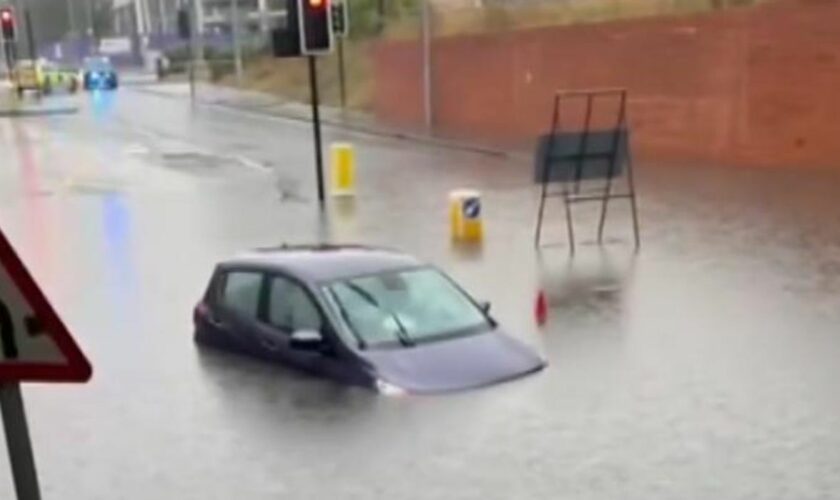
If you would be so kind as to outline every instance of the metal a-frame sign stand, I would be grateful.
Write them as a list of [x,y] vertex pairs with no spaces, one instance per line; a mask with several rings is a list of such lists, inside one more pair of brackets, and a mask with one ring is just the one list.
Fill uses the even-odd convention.
[[[597,233],[598,243],[603,245],[603,236],[609,201],[613,199],[626,199],[630,200],[635,246],[637,252],[640,246],[639,225],[633,171],[633,164],[629,146],[629,133],[627,121],[627,89],[600,89],[598,90],[560,91],[555,94],[550,135],[542,137],[536,163],[535,179],[541,183],[541,196],[535,233],[535,247],[540,248],[546,198],[559,196],[563,198],[570,252],[574,256],[576,245],[572,208],[573,204],[583,202],[601,202],[601,210]],[[608,98],[618,101],[615,126],[610,129],[592,130],[593,108],[597,100]],[[575,100],[585,100],[584,122],[581,130],[567,131],[562,130],[562,106],[564,101]],[[602,178],[604,182],[602,188],[581,192],[581,181]],[[626,192],[614,192],[615,179],[622,173],[622,168],[626,169]],[[554,182],[561,184],[562,190],[558,193],[549,191],[549,184]]]

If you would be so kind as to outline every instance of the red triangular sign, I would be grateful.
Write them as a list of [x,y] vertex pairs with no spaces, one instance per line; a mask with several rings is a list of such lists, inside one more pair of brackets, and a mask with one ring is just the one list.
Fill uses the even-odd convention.
[[64,324],[53,309],[2,232],[0,230],[0,382],[13,381],[50,381],[81,382],[89,380],[92,371],[90,364],[73,339]]

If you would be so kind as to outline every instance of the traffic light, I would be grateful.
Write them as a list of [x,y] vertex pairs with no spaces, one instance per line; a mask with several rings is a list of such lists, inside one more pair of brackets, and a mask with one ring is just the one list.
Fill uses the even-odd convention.
[[177,28],[179,37],[186,40],[191,38],[191,24],[190,15],[189,11],[185,8],[180,8],[177,12]]
[[349,8],[347,0],[333,0],[331,7],[332,13],[332,26],[335,36],[346,38],[349,33]]
[[0,8],[0,31],[2,31],[2,36],[5,41],[11,41],[15,39],[15,19],[13,10],[8,7]]
[[328,53],[332,50],[333,41],[331,0],[298,0],[298,17],[300,33],[300,46],[302,55],[314,55]]

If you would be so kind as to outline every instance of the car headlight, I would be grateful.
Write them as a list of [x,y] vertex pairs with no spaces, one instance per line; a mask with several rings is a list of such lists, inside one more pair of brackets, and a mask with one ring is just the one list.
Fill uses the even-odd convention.
[[377,379],[375,384],[378,392],[384,395],[389,396],[404,396],[408,394],[406,390],[402,388],[380,379]]

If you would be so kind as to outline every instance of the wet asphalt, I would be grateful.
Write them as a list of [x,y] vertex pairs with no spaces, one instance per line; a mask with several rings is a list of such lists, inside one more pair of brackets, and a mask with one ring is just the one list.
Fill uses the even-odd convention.
[[[94,377],[88,385],[26,385],[24,390],[44,498],[101,499],[394,499],[617,499],[833,499],[840,489],[840,235],[837,195],[840,171],[637,166],[643,249],[634,254],[626,202],[611,204],[606,246],[593,244],[598,206],[574,207],[580,245],[574,258],[569,258],[560,201],[549,201],[544,249],[534,251],[533,232],[538,196],[528,159],[472,153],[326,128],[325,141],[352,141],[359,161],[357,194],[353,200],[329,199],[325,210],[318,209],[310,128],[304,123],[258,116],[215,107],[190,107],[188,101],[128,87],[116,92],[51,99],[79,104],[78,114],[0,119],[0,224],[94,363]],[[225,353],[198,348],[192,343],[191,313],[217,260],[250,247],[319,241],[365,243],[399,248],[443,267],[477,298],[491,300],[496,318],[550,361],[547,370],[533,376],[490,388],[440,396],[389,398]],[[477,249],[454,246],[449,239],[447,192],[464,186],[482,191],[485,240]],[[534,319],[534,302],[539,289],[550,299],[549,322],[540,329]],[[6,456],[0,455],[0,498],[14,497]]]

